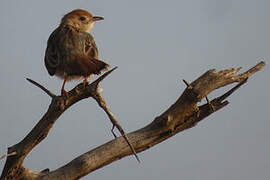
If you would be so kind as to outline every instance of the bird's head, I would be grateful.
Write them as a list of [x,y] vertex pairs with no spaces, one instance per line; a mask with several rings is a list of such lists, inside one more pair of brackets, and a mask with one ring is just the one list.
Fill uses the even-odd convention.
[[82,32],[89,32],[93,27],[95,22],[104,19],[103,17],[94,16],[90,13],[87,11],[81,9],[77,9],[70,12],[63,17],[61,21],[61,25],[69,25],[73,27]]

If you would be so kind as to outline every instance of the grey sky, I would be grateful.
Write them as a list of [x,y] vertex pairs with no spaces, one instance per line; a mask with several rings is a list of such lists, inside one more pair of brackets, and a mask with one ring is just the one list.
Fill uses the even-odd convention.
[[[54,92],[59,94],[62,81],[55,77],[49,77],[43,63],[44,53],[47,39],[65,13],[77,8],[83,8],[97,15],[106,17],[104,21],[96,23],[92,33],[99,48],[101,58],[110,64],[119,67],[111,76],[102,83],[103,93],[112,110],[126,131],[130,132],[146,125],[175,101],[185,88],[180,79],[191,81],[210,68],[218,69],[242,66],[245,70],[263,59],[267,62],[266,67],[249,80],[244,86],[229,99],[230,105],[201,122],[196,127],[179,134],[139,155],[142,161],[141,165],[131,156],[111,164],[85,177],[84,179],[155,179],[216,180],[236,179],[241,180],[266,179],[270,178],[270,146],[269,95],[270,21],[270,0],[193,0],[173,0],[169,1],[153,0],[139,0],[135,1],[119,0],[110,1],[98,0],[57,1],[53,0],[40,1],[34,0],[22,1],[0,0],[0,81],[1,85],[0,104],[1,123],[0,128],[0,154],[6,153],[6,148],[20,141],[32,128],[45,112],[50,102],[49,97],[24,79],[28,77],[40,82]],[[92,99],[87,99],[75,105],[62,115],[56,123],[47,138],[31,152],[25,162],[25,166],[31,169],[40,170],[47,168],[54,169],[63,165],[79,155],[114,138],[110,132],[111,124],[109,120]],[[67,90],[73,87],[79,82],[67,83]],[[5,161],[1,160],[0,167],[1,172]],[[217,90],[210,98],[222,92]]]

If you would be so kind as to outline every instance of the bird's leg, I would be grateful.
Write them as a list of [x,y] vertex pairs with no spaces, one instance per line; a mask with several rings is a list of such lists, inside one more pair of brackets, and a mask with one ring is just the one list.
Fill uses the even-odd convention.
[[68,92],[66,92],[64,88],[66,81],[66,77],[65,77],[62,85],[61,92],[61,96],[65,96],[68,97]]

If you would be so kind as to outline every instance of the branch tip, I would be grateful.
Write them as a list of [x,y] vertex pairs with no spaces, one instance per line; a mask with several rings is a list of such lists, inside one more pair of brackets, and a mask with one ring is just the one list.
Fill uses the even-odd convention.
[[26,78],[26,80],[33,84],[41,89],[48,95],[52,98],[56,97],[56,95],[51,92],[43,86],[38,83],[35,81],[29,78]]
[[183,81],[186,85],[188,89],[192,89],[193,87],[189,84],[191,83],[188,83],[184,78]]
[[93,85],[95,84],[95,86],[98,86],[100,82],[104,79],[111,73],[116,69],[119,68],[117,66],[112,69],[106,72],[101,76],[93,82],[90,84]]
[[257,72],[262,69],[265,65],[265,63],[266,62],[262,61],[260,62],[253,67],[246,71],[247,72],[241,73],[243,74],[247,74],[247,78],[248,77],[255,73],[256,72]]
[[130,142],[126,134],[125,133],[123,134],[122,135],[131,149],[132,152],[139,164],[141,162],[133,146]]

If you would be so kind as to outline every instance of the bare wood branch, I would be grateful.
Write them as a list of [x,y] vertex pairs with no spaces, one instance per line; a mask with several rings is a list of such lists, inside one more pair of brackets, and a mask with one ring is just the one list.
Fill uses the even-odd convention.
[[52,98],[54,98],[56,95],[51,92],[43,86],[38,83],[35,81],[31,79],[27,78],[26,79],[33,84],[41,89],[48,95]]
[[[186,85],[188,86],[176,102],[163,113],[155,118],[150,124],[136,131],[126,134],[137,153],[143,151],[186,129],[196,126],[197,123],[213,113],[226,106],[229,102],[224,100],[245,83],[250,76],[263,68],[265,62],[260,62],[249,70],[240,74],[236,74],[241,68],[233,69],[234,68],[221,71],[210,70],[191,83]],[[24,159],[31,149],[43,139],[45,138],[49,130],[55,121],[68,107],[82,99],[90,97],[89,92],[96,92],[97,86],[98,82],[95,81],[86,87],[85,89],[81,83],[69,92],[69,98],[65,99],[58,96],[52,99],[52,102],[47,112],[42,119],[30,133],[26,138],[24,143],[19,143],[9,148],[9,153],[15,151],[19,154],[15,156],[8,157],[5,167],[2,174],[1,179],[15,179],[22,176],[25,180],[32,179],[63,179],[67,180],[72,179],[78,179],[93,171],[121,158],[133,154],[123,137],[119,137],[88,152],[76,158],[67,164],[53,171],[33,172],[24,168],[22,164]],[[197,106],[197,103],[215,89],[228,85],[235,82],[239,82],[236,86],[224,94],[201,106]],[[214,107],[212,110],[209,104]],[[44,126],[48,126],[43,130]],[[28,141],[33,142],[27,144]],[[53,115],[51,114],[54,109]]]

